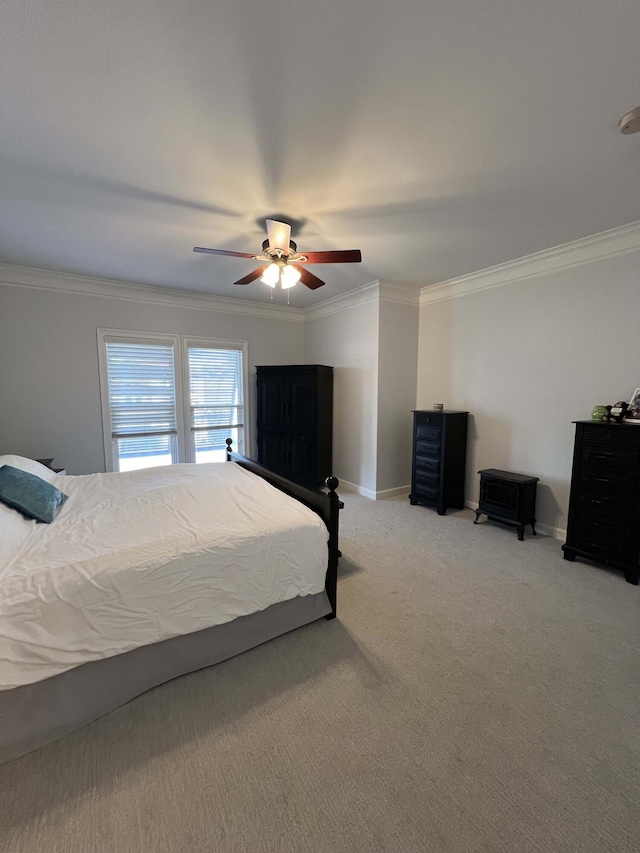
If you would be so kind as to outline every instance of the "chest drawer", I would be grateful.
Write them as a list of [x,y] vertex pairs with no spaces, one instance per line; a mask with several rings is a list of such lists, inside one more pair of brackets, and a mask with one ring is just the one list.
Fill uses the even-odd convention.
[[439,427],[425,426],[417,426],[416,431],[416,440],[424,440],[430,442],[440,442],[441,434],[441,430]]
[[581,490],[587,490],[598,494],[609,495],[622,495],[631,497],[635,494],[638,481],[636,473],[616,470],[614,471],[582,465],[579,471],[578,483]]
[[600,493],[583,490],[576,497],[576,504],[579,509],[598,513],[616,518],[630,520],[637,514],[635,504],[632,498],[627,495],[619,493]]
[[423,457],[440,458],[441,446],[440,442],[432,442],[424,440],[420,440],[416,439],[415,448],[416,459],[419,459]]
[[581,469],[594,471],[605,469],[611,472],[622,472],[633,473],[637,471],[640,455],[637,448],[621,446],[608,446],[600,443],[599,445],[586,445],[582,447],[581,456]]
[[430,482],[421,480],[421,481],[416,480],[415,485],[414,494],[420,498],[431,501],[435,501],[438,499],[440,490],[438,482]]
[[440,459],[435,457],[431,458],[427,457],[424,458],[416,457],[415,462],[415,472],[416,478],[420,477],[425,478],[425,477],[432,478],[439,476],[440,468]]
[[424,427],[436,428],[440,429],[442,425],[442,414],[438,412],[421,412],[416,414],[415,426],[417,430]]
[[575,529],[575,546],[594,555],[622,562],[627,561],[630,554],[634,549],[634,535],[629,525],[617,520],[595,517],[590,513],[577,513]]

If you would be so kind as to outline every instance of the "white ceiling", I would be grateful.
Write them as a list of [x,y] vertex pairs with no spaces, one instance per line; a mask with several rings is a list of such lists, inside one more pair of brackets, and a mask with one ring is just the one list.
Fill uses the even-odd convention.
[[253,269],[253,261],[193,254],[193,245],[257,252],[265,235],[255,221],[279,213],[305,222],[296,236],[300,250],[362,248],[363,265],[310,267],[328,286],[313,293],[299,285],[291,292],[291,304],[303,307],[377,279],[434,283],[640,219],[640,137],[620,135],[617,120],[640,102],[640,3],[636,0],[385,0],[99,0],[4,0],[0,36],[0,71],[3,89],[0,134],[0,261],[265,301],[270,290],[259,283],[235,289],[231,282]]

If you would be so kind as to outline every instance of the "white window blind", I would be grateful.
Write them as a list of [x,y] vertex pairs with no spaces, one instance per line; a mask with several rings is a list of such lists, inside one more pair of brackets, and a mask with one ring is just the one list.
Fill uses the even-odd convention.
[[126,459],[148,459],[150,464],[167,464],[175,460],[177,427],[174,349],[172,345],[144,344],[122,341],[106,341],[106,348],[109,403],[112,437],[119,470],[127,469]]
[[189,409],[189,426],[192,438],[192,446],[196,461],[207,461],[226,448],[225,439],[232,436],[236,448],[241,450],[244,425],[243,370],[242,349],[188,346]]

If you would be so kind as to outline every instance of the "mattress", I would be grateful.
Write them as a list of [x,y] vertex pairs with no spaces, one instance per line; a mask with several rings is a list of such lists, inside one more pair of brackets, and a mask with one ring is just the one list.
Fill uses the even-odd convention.
[[87,662],[113,656],[146,645],[218,625],[296,597],[316,594],[324,589],[327,560],[327,529],[317,514],[234,463],[184,464],[124,473],[51,478],[69,497],[51,526],[27,522],[3,506],[0,523],[0,691],[36,682]]

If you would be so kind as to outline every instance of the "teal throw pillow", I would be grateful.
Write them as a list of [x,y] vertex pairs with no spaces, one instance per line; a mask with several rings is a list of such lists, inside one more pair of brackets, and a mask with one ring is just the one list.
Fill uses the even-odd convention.
[[52,523],[61,505],[66,501],[68,496],[63,493],[52,484],[35,475],[9,465],[5,465],[0,468],[0,501],[6,505],[17,510],[27,517],[46,523]]

